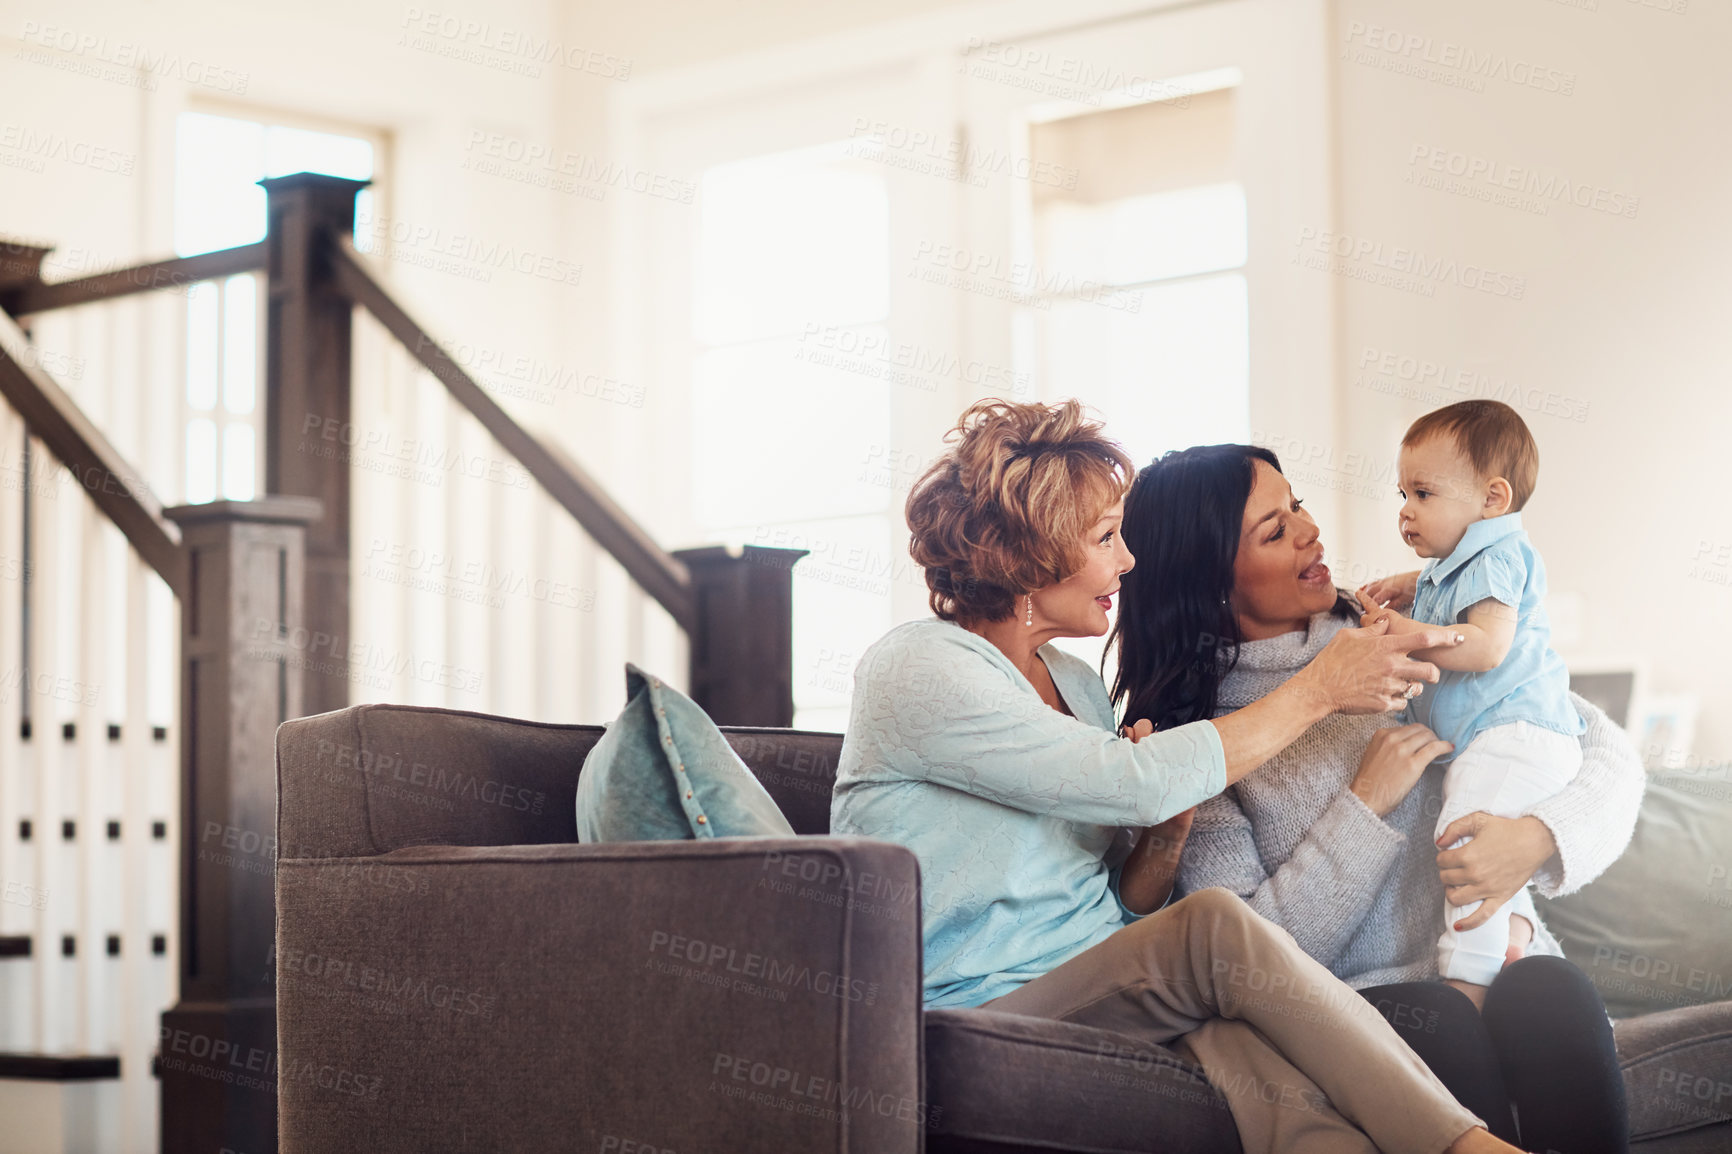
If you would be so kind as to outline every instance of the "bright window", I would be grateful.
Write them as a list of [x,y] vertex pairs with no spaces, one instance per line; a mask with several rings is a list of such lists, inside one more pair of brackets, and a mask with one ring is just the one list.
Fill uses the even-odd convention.
[[1246,440],[1250,429],[1245,201],[1241,185],[1225,183],[1124,199],[1100,206],[1058,206],[1044,215],[1041,252],[1075,289],[1046,299],[1044,310],[1027,310],[1040,331],[1042,393],[1050,399],[1075,395],[1097,408],[1140,467],[1166,450],[1204,443]]
[[[370,139],[203,113],[184,113],[177,124],[175,215],[176,254],[191,255],[257,242],[266,235],[266,195],[258,180],[304,171],[361,179],[374,178],[376,146]],[[188,293],[185,413],[186,476],[184,498],[193,503],[221,499],[249,500],[258,493],[261,468],[257,453],[261,416],[257,398],[262,352],[259,342],[262,274],[246,274],[196,285]],[[371,188],[357,196],[357,213],[364,216],[371,210]]]
[[[1234,158],[1234,89],[1226,88],[1193,96],[1182,111],[1155,104],[1088,114],[1035,126],[1031,134],[1034,157],[1079,176],[1069,187],[1035,189],[1031,240],[1043,293],[1018,312],[1019,352],[1045,400],[1076,396],[1097,411],[1140,469],[1165,451],[1200,444],[1249,440],[1249,345],[1246,200]],[[1093,639],[1063,643],[1092,663],[1098,662],[1102,643]]]
[[[266,195],[258,180],[305,171],[358,179],[372,179],[376,168],[375,145],[365,138],[201,113],[183,113],[177,123],[175,245],[177,255],[190,255],[252,243],[264,238],[266,227]],[[357,197],[357,215],[370,216],[369,189]]]
[[870,477],[862,464],[891,440],[892,388],[872,362],[832,355],[837,348],[883,347],[889,313],[889,203],[883,173],[844,154],[845,143],[729,163],[708,169],[700,184],[695,251],[691,380],[693,507],[701,530],[722,540],[810,550],[794,572],[794,691],[797,726],[842,729],[853,660],[889,626],[890,581],[907,577],[891,542],[890,490]]

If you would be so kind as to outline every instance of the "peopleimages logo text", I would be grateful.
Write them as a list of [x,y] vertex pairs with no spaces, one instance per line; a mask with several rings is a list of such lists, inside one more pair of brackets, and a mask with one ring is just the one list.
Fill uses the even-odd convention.
[[1575,73],[1546,66],[1501,52],[1479,50],[1451,41],[1355,20],[1349,22],[1345,40],[1350,44],[1413,62],[1456,71],[1480,81],[1498,80],[1559,95],[1573,95],[1577,77]]
[[1360,262],[1423,282],[1453,284],[1463,288],[1513,300],[1524,299],[1526,278],[1445,257],[1430,256],[1420,250],[1399,245],[1387,246],[1382,241],[1307,227],[1303,227],[1296,241],[1296,259],[1307,251],[1335,260]]
[[64,26],[43,24],[33,20],[24,20],[21,26],[20,39],[29,45],[56,50],[78,58],[127,70],[135,70],[153,83],[164,76],[191,85],[238,96],[247,94],[249,74],[180,54],[156,50],[146,46]]
[[1640,201],[1636,196],[1593,183],[1576,181],[1558,173],[1543,173],[1531,166],[1513,165],[1497,159],[1426,144],[1415,144],[1410,148],[1408,160],[1410,171],[1426,172],[1457,178],[1469,185],[1482,185],[1490,189],[1520,193],[1542,203],[1568,203],[1580,208],[1633,219],[1638,213]]

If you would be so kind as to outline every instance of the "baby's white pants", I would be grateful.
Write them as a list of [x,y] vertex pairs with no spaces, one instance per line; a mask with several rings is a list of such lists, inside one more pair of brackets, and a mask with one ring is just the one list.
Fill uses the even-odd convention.
[[[1439,835],[1458,818],[1480,810],[1507,819],[1527,815],[1544,800],[1561,791],[1580,770],[1582,758],[1580,740],[1521,720],[1481,731],[1447,768],[1443,786],[1443,802],[1435,833]],[[1488,986],[1504,964],[1509,936],[1509,918],[1502,909],[1485,924],[1463,933],[1453,930],[1454,923],[1469,916],[1481,903],[1457,907],[1445,904],[1445,929],[1438,942],[1440,976]]]

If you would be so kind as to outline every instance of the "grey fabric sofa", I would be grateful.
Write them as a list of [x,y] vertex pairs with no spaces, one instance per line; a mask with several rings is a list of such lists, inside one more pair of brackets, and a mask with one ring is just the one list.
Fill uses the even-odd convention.
[[[286,723],[279,732],[278,925],[273,964],[278,986],[280,1139],[282,1151],[576,1150],[639,1154],[726,1152],[1078,1151],[1237,1152],[1231,1113],[1194,1067],[1167,1049],[1092,1028],[980,1011],[921,1011],[920,877],[912,854],[890,843],[825,836],[839,736],[786,730],[724,731],[787,815],[799,838],[574,845],[573,793],[583,758],[603,730],[411,707],[363,706]],[[1617,1027],[1641,1154],[1732,1150],[1732,1002],[1633,1018]]]

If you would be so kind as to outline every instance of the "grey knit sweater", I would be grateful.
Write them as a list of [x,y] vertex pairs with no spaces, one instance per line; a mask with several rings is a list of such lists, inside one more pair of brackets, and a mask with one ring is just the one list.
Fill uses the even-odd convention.
[[[1433,764],[1398,807],[1381,819],[1348,789],[1373,732],[1405,721],[1398,715],[1332,716],[1310,728],[1293,744],[1222,794],[1201,805],[1181,858],[1178,894],[1218,885],[1238,893],[1266,918],[1288,930],[1305,950],[1354,988],[1437,978],[1436,941],[1443,928],[1444,895],[1435,864],[1434,828],[1441,804],[1443,768]],[[1645,779],[1640,760],[1626,735],[1602,711],[1572,695],[1586,722],[1583,767],[1574,782],[1534,811],[1552,833],[1559,850],[1534,876],[1531,887],[1547,897],[1575,891],[1599,875],[1621,854],[1631,838]],[[1220,713],[1231,712],[1268,694],[1309,662],[1347,621],[1324,612],[1313,618],[1307,631],[1245,644],[1222,688]],[[1536,938],[1530,953],[1561,953],[1556,942],[1535,916]],[[1509,902],[1509,909],[1532,910],[1526,892]]]

